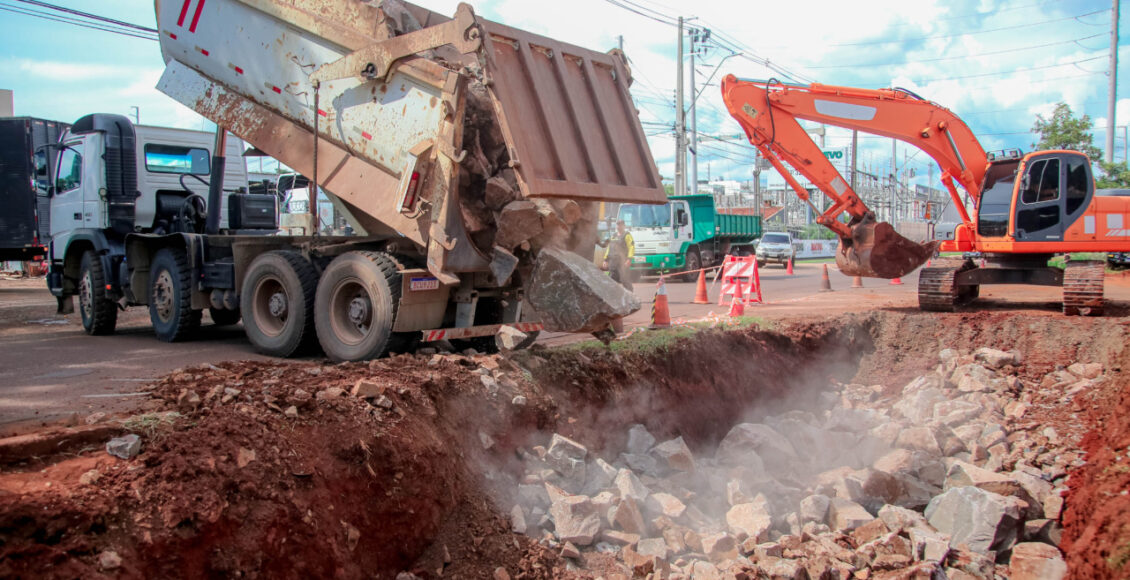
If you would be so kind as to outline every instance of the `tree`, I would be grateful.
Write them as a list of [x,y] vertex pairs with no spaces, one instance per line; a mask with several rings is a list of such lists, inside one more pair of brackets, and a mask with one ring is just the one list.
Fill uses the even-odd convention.
[[1093,160],[1101,160],[1101,150],[1093,144],[1093,136],[1090,132],[1094,124],[1089,116],[1085,114],[1080,118],[1076,118],[1069,105],[1061,101],[1056,106],[1050,118],[1046,118],[1042,115],[1038,115],[1032,130],[1040,135],[1040,141],[1034,145],[1036,150],[1050,150],[1054,149],[1075,150],[1085,153]]
[[1096,188],[1130,188],[1130,170],[1126,162],[1116,163],[1099,162],[1102,170],[1103,176],[1096,175]]
[[836,234],[831,230],[824,226],[819,224],[807,224],[801,231],[802,239],[810,240],[829,239],[836,239]]
[[1041,136],[1040,141],[1034,145],[1036,150],[1049,150],[1054,149],[1075,150],[1087,154],[1098,167],[1099,171],[1095,171],[1096,188],[1130,188],[1130,170],[1125,163],[1107,163],[1102,161],[1102,151],[1093,144],[1093,136],[1090,132],[1093,126],[1092,120],[1085,114],[1080,118],[1075,117],[1070,107],[1065,102],[1059,102],[1049,119],[1039,114],[1032,130]]

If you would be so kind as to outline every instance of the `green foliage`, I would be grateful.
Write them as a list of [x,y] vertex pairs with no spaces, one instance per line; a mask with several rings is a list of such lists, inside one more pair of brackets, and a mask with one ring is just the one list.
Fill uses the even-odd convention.
[[1051,116],[1047,118],[1038,114],[1033,130],[1040,135],[1040,141],[1034,145],[1036,150],[1049,150],[1060,149],[1081,151],[1096,161],[1102,156],[1099,148],[1093,145],[1093,136],[1090,132],[1094,124],[1089,116],[1085,114],[1080,118],[1076,118],[1069,105],[1064,102],[1060,102],[1056,106]]
[[670,196],[674,195],[674,184],[669,182],[663,184],[666,195]]
[[836,234],[829,229],[819,224],[808,224],[803,229],[801,233],[801,238],[807,240],[836,239]]
[[1130,170],[1126,162],[1116,163],[1099,162],[1103,175],[1101,176],[1096,175],[1096,188],[1130,188]]
[[[649,330],[638,332],[622,340],[613,341],[606,347],[596,340],[589,340],[568,344],[555,348],[568,352],[582,352],[587,350],[607,348],[616,353],[627,354],[647,354],[669,350],[678,340],[691,337],[700,332],[712,328],[710,322],[694,322],[686,325],[657,330]],[[713,328],[718,330],[727,330],[755,326],[769,329],[770,325],[764,318],[752,316],[742,316],[723,321]]]
[[[1105,253],[1091,252],[1093,253],[1071,253],[1073,261],[1104,261],[1108,258]],[[1061,269],[1065,269],[1066,263],[1064,256],[1058,255],[1049,260],[1048,266]],[[1108,272],[1112,271],[1108,265],[1107,270]]]

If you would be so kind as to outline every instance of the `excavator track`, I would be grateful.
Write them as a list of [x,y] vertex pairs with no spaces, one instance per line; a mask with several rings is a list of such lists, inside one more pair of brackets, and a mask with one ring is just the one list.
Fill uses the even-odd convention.
[[979,296],[979,286],[972,286],[960,287],[955,284],[956,275],[960,272],[973,268],[971,263],[925,268],[921,269],[919,274],[918,294],[920,309],[925,311],[946,312],[953,312],[957,307],[971,302]]
[[1102,316],[1104,310],[1104,285],[1105,263],[1101,261],[1069,261],[1066,265],[1064,273],[1063,292],[1063,311],[1065,315]]

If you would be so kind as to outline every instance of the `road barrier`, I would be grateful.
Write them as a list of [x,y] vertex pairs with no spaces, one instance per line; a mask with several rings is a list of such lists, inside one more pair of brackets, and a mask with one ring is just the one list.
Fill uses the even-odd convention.
[[[728,295],[744,301],[748,304],[753,302],[763,303],[759,274],[759,266],[754,256],[737,256],[727,255],[723,263],[722,276],[722,288],[719,299],[719,306],[724,305],[724,299]],[[743,292],[743,286],[748,286],[748,292]]]

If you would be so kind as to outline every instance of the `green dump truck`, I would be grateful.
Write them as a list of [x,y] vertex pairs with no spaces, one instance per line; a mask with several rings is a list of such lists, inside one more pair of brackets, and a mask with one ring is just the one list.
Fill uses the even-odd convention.
[[[727,254],[753,254],[752,242],[761,236],[762,230],[760,217],[752,215],[754,208],[716,209],[713,196],[709,195],[670,196],[668,203],[661,205],[625,204],[619,207],[618,219],[623,220],[634,240],[635,251],[631,266],[632,270],[646,274],[653,274],[695,270],[720,263]],[[697,274],[688,274],[688,279],[693,279]]]

